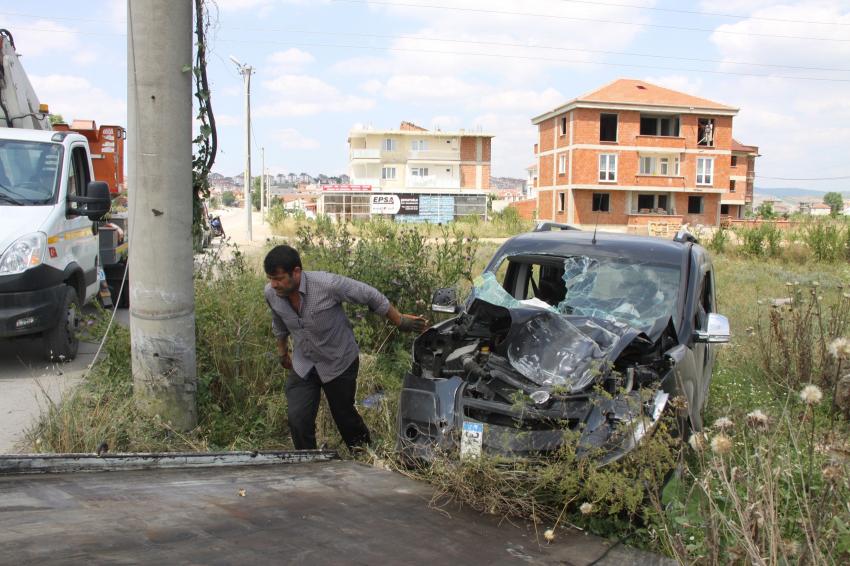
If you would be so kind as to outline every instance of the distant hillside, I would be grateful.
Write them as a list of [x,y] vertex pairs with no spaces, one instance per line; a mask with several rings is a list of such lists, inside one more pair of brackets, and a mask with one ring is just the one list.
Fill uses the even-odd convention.
[[[823,195],[832,190],[828,189],[814,189],[792,188],[770,188],[754,187],[754,193],[758,196],[763,198],[769,195],[782,199],[790,197],[797,197],[811,199],[822,200]],[[849,197],[850,193],[844,192],[842,196]]]
[[505,177],[491,177],[490,181],[491,185],[491,189],[501,190],[518,189],[522,189],[526,183],[525,179]]

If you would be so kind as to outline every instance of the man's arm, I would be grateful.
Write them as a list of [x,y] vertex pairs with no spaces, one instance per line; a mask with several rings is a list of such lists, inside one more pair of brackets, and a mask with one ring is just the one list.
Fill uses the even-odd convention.
[[292,363],[288,341],[288,335],[283,337],[277,337],[276,343],[280,365],[286,369],[292,369]]
[[425,318],[416,315],[402,314],[390,303],[386,317],[391,323],[398,327],[400,331],[406,331],[413,332],[420,334],[426,329],[428,322]]

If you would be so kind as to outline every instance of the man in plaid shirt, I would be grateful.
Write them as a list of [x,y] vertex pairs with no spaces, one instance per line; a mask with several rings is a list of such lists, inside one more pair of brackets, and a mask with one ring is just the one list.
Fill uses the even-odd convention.
[[[359,361],[359,348],[355,340],[351,325],[342,307],[345,302],[366,305],[373,312],[383,316],[403,331],[422,332],[427,324],[424,318],[400,313],[381,292],[366,284],[334,273],[303,270],[298,252],[290,246],[278,245],[265,256],[264,267],[268,280],[264,294],[272,314],[272,325],[281,365],[290,370],[285,387],[290,431],[296,449],[316,449],[315,422],[320,400],[320,392],[324,390],[332,416],[342,437],[349,448],[370,443],[369,431],[354,405]],[[290,336],[293,343],[292,353],[289,347]]]

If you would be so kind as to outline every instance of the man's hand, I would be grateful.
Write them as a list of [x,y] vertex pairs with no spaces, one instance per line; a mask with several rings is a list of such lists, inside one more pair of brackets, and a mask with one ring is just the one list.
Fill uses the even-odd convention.
[[400,331],[409,332],[414,332],[418,334],[422,333],[428,327],[428,321],[424,318],[419,316],[404,314],[402,314],[399,321],[398,327]]
[[289,353],[279,354],[279,362],[282,367],[289,370],[293,369],[292,361]]

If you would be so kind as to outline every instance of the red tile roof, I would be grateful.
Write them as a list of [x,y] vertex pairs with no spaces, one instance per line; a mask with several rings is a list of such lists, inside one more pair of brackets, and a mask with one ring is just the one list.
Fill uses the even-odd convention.
[[740,152],[757,153],[758,151],[758,146],[751,146],[742,144],[733,138],[731,148],[732,151]]
[[600,102],[625,103],[666,106],[676,106],[710,108],[721,110],[736,110],[735,108],[702,98],[669,89],[643,81],[628,79],[619,79],[601,88],[576,99],[579,102]]
[[653,106],[673,108],[708,110],[715,110],[728,114],[737,113],[737,108],[656,85],[643,81],[631,79],[618,79],[596,90],[576,98],[553,110],[532,119],[532,123],[538,123],[556,113],[560,113],[569,108],[589,104],[600,105],[598,104]]

